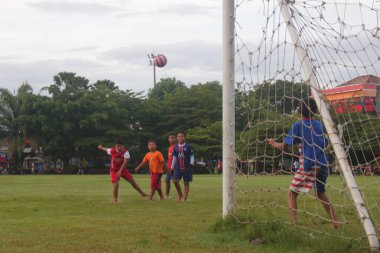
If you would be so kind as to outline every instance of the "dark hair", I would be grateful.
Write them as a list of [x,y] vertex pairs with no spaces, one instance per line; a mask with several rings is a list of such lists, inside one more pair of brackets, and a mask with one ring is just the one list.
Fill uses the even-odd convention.
[[124,145],[125,143],[123,138],[120,137],[116,139],[115,142],[116,144],[120,145]]
[[152,139],[149,139],[148,142],[148,144],[152,142],[156,144],[156,141]]
[[303,117],[308,118],[312,118],[314,114],[315,114],[319,111],[318,110],[315,100],[313,98],[309,97],[310,98],[304,99],[302,100],[300,104],[300,112]]
[[169,133],[168,137],[169,135],[169,137],[172,136],[176,136],[175,133]]
[[179,134],[183,134],[185,137],[186,139],[187,136],[185,131],[178,131],[177,133],[177,137]]

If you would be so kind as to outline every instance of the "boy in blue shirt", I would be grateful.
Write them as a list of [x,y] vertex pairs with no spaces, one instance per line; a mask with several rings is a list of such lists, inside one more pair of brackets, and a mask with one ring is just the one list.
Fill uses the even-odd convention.
[[281,144],[272,138],[268,139],[269,144],[276,148],[283,150],[288,146],[298,145],[299,154],[299,168],[295,174],[291,183],[288,193],[288,205],[290,212],[290,217],[293,224],[296,224],[297,216],[297,197],[299,193],[308,193],[314,184],[318,199],[322,204],[332,221],[334,229],[339,227],[334,209],[329,199],[325,193],[325,186],[328,175],[328,164],[329,160],[328,156],[324,151],[329,142],[326,136],[326,132],[321,122],[312,118],[317,111],[315,99],[309,98],[302,101],[299,108],[303,119],[293,124],[283,142]]
[[[177,190],[178,196],[178,201],[186,201],[189,193],[189,184],[192,180],[192,172],[191,167],[195,162],[193,150],[191,146],[185,142],[186,140],[186,133],[182,132],[178,132],[177,137],[178,144],[175,144],[173,151],[173,156],[172,167],[171,167],[174,171],[174,177],[173,182]],[[184,193],[182,193],[181,187],[179,183],[182,177],[184,181]]]

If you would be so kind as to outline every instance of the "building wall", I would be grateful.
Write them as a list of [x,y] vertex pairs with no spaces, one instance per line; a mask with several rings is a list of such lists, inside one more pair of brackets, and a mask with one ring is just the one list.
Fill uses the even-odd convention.
[[380,86],[372,84],[356,84],[358,85],[353,85],[337,87],[332,89],[325,90],[322,92],[325,96],[325,99],[332,104],[338,114],[343,113],[361,112],[372,113],[380,112]]

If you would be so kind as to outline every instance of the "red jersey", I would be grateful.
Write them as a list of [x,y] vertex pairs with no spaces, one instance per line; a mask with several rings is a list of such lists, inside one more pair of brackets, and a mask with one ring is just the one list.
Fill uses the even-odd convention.
[[173,152],[175,144],[171,145],[168,149],[168,162],[167,166],[168,170],[171,170],[173,157]]
[[125,159],[129,159],[130,157],[129,153],[127,149],[122,149],[121,153],[117,151],[116,148],[111,148],[113,149],[107,149],[107,152],[110,156],[111,154],[111,159],[110,170],[114,171],[118,171],[122,165]]

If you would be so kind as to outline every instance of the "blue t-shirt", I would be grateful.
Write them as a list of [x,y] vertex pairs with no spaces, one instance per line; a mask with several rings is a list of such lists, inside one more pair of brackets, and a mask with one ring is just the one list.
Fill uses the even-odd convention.
[[191,163],[191,159],[194,159],[194,155],[192,147],[188,144],[186,143],[182,145],[178,144],[175,144],[173,151],[173,157],[177,158],[175,159],[175,163],[176,161],[175,168],[172,169],[179,169],[183,170],[189,167]]
[[299,144],[301,145],[302,155],[304,159],[304,163],[303,166],[305,171],[309,170],[313,167],[327,167],[329,159],[327,154],[323,151],[328,145],[329,141],[326,137],[326,132],[321,122],[317,120],[311,119],[303,119],[293,124],[285,138],[285,144],[290,146]]

